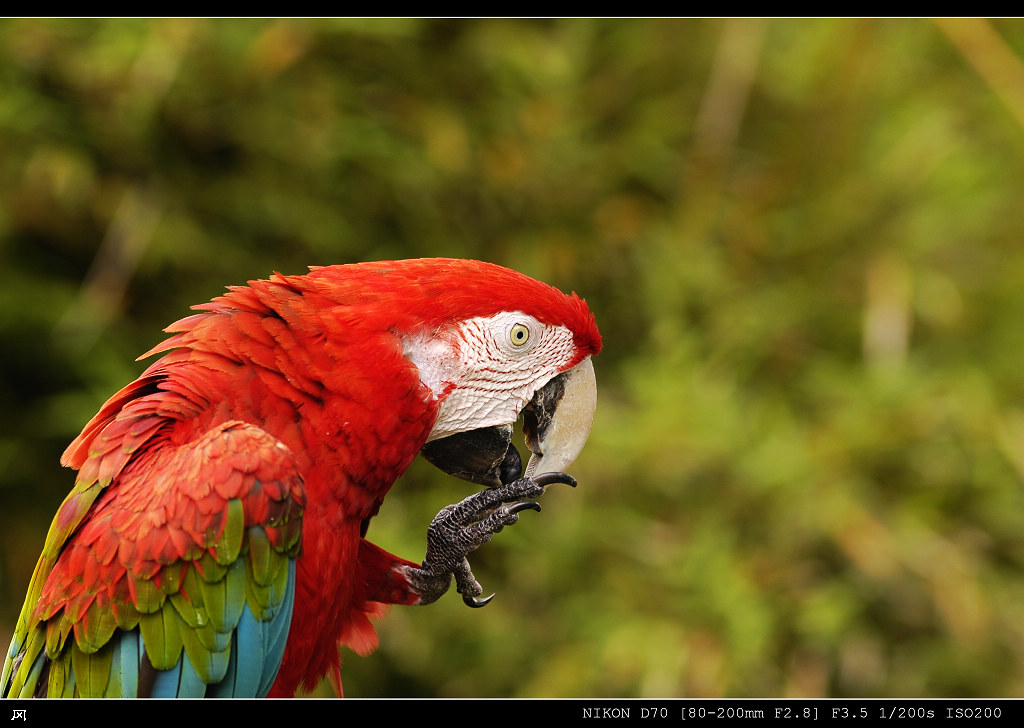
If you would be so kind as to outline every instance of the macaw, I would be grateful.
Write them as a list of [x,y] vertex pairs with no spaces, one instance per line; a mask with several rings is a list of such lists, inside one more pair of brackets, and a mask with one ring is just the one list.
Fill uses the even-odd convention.
[[[341,695],[339,646],[367,655],[378,643],[371,621],[389,604],[428,604],[447,591],[452,579],[470,607],[487,603],[465,556],[518,518],[551,483],[576,484],[564,471],[577,457],[589,434],[597,397],[591,357],[601,350],[601,337],[585,301],[501,266],[470,260],[422,259],[309,268],[307,275],[280,275],[235,287],[164,330],[172,335],[143,356],[161,355],[141,376],[110,398],[65,451],[61,463],[78,471],[75,485],[56,513],[34,572],[3,670],[0,689],[5,696],[111,696],[116,697],[289,696],[328,677]],[[420,564],[394,556],[366,540],[367,527],[394,482],[420,452],[441,469],[487,488],[440,512],[428,529],[426,557]],[[524,474],[511,429],[521,415],[530,458]]]

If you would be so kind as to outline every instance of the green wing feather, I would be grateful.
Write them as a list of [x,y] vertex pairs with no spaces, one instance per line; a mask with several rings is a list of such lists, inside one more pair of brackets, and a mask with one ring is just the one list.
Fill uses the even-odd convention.
[[[152,439],[160,430],[148,422],[128,421],[119,439],[116,425],[127,420],[121,413],[103,432],[99,447],[92,451],[76,485],[56,515],[32,580],[0,680],[4,696],[70,696],[83,697],[198,694],[266,694],[280,663],[294,599],[295,561],[300,549],[304,493],[291,451],[259,428],[237,421],[226,422],[186,445],[154,447],[125,460],[125,449],[102,444],[148,433]],[[98,473],[113,474],[109,480],[81,481]],[[113,457],[116,468],[102,462]]]

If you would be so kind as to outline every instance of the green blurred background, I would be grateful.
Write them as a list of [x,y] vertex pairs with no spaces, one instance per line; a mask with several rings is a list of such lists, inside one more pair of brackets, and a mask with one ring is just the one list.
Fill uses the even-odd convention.
[[[161,328],[233,283],[317,264],[438,255],[479,258],[509,266],[588,298],[605,337],[597,364],[601,400],[591,441],[573,470],[582,486],[548,491],[541,514],[528,513],[473,558],[478,578],[498,596],[485,610],[467,610],[454,593],[428,608],[395,608],[379,626],[381,647],[369,658],[344,655],[346,694],[365,696],[1024,696],[1024,22],[1017,20],[5,20],[0,25],[0,642],[6,643],[50,518],[74,479],[57,464],[62,450],[107,397],[143,370],[134,358],[162,339]],[[438,509],[472,491],[420,462],[396,486],[370,531],[371,539],[406,558],[422,559],[427,523]]]

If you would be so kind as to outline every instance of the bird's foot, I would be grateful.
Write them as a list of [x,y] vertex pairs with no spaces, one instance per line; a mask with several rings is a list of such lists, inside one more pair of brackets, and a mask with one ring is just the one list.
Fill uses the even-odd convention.
[[517,522],[521,511],[528,509],[541,511],[540,504],[531,499],[539,497],[548,485],[563,483],[575,487],[575,479],[564,473],[546,473],[531,478],[527,477],[473,494],[459,503],[448,506],[441,510],[433,520],[428,530],[426,558],[420,568],[407,567],[406,578],[419,597],[419,604],[427,604],[435,601],[448,590],[454,575],[457,590],[469,607],[483,607],[495,596],[481,597],[482,588],[472,573],[467,557],[469,553],[487,542],[504,528]]

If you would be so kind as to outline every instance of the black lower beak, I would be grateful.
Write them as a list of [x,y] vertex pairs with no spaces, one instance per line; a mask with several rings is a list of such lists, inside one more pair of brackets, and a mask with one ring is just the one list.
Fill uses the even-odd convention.
[[523,467],[520,454],[511,442],[513,431],[512,425],[503,425],[458,433],[427,443],[421,451],[426,460],[443,471],[458,478],[493,488],[521,478]]

